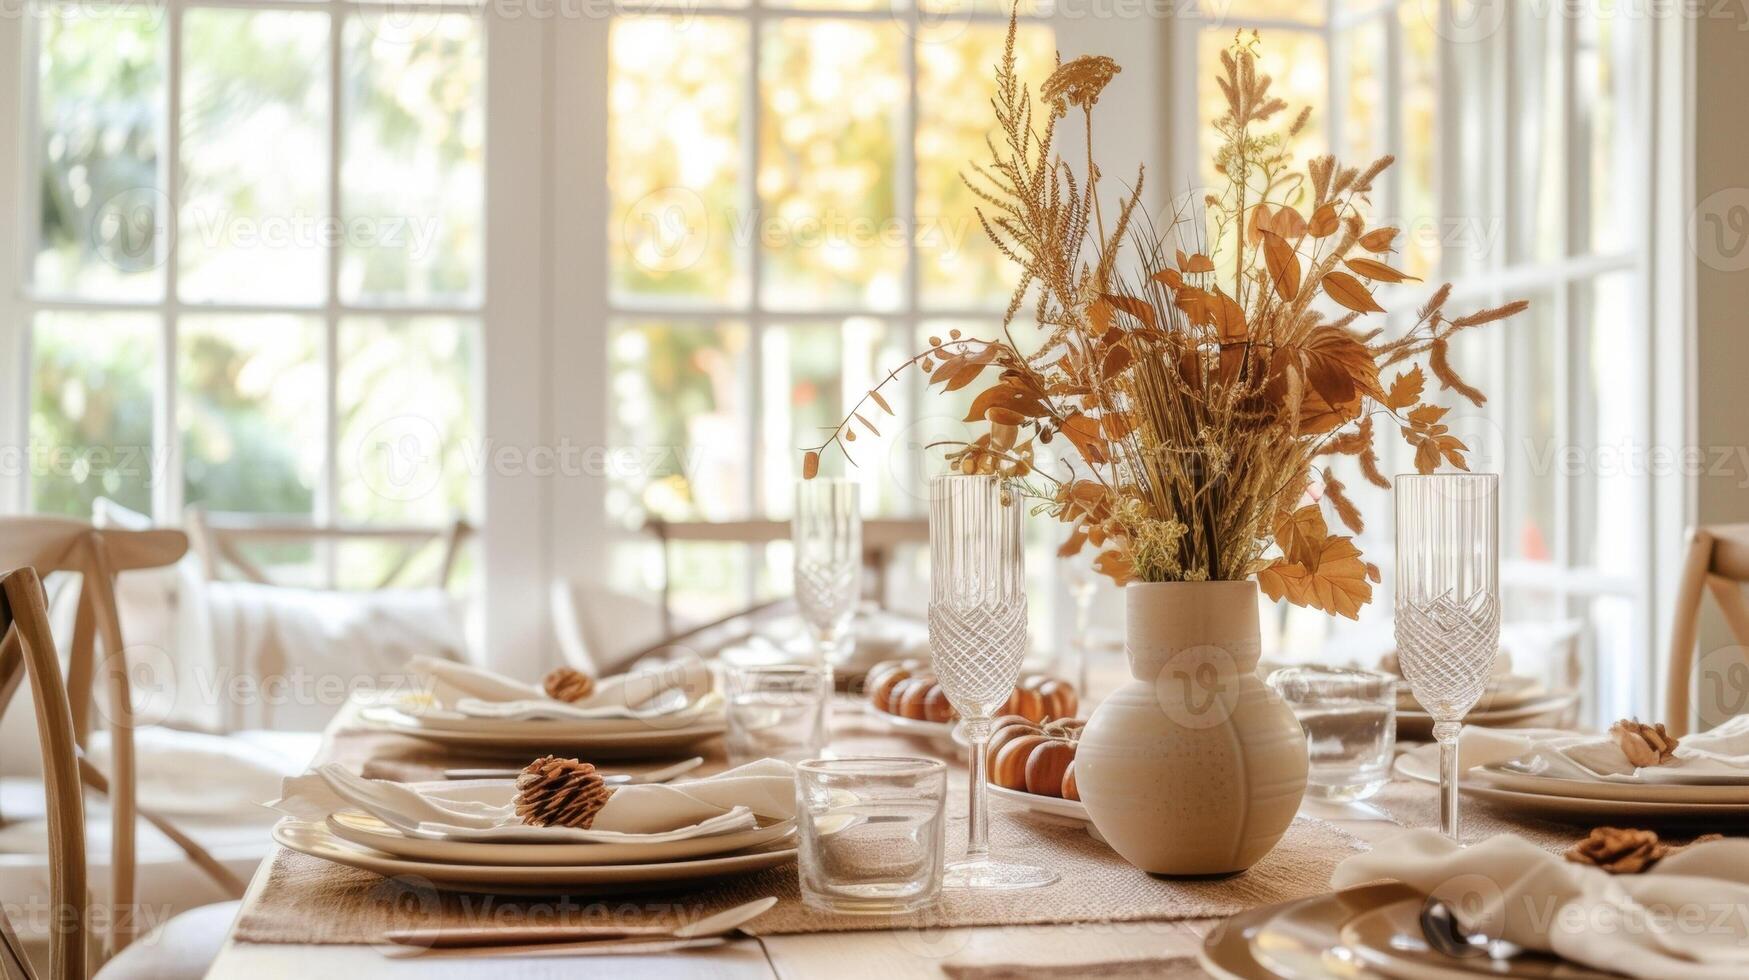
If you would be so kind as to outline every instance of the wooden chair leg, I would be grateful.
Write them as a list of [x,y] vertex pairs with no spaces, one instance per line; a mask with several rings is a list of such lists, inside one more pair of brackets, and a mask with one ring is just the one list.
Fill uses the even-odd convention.
[[88,569],[82,588],[90,593],[98,634],[103,646],[111,738],[110,758],[113,787],[110,797],[112,818],[112,905],[111,956],[126,947],[133,939],[136,926],[136,834],[137,822],[133,708],[126,649],[122,638],[114,592],[115,574],[102,536],[94,534],[88,538]]
[[51,938],[51,977],[79,980],[87,975],[86,940],[89,922],[89,901],[86,878],[83,804],[77,770],[77,752],[67,694],[51,633],[40,579],[33,569],[23,568],[0,577],[0,634],[10,628],[16,635],[24,666],[30,677],[34,706],[42,745],[45,797],[49,812],[49,844],[52,917],[55,924]]
[[1665,708],[1664,722],[1672,733],[1680,736],[1688,733],[1691,726],[1693,671],[1700,607],[1714,543],[1710,533],[1696,529],[1691,537],[1673,614],[1673,632],[1666,675]]

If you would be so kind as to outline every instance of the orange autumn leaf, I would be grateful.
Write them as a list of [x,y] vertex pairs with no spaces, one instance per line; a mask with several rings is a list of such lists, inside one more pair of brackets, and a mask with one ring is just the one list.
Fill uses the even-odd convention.
[[1326,612],[1357,620],[1360,607],[1370,601],[1372,592],[1365,563],[1350,537],[1331,537],[1325,543],[1319,556],[1316,568],[1311,570],[1310,585],[1314,598],[1314,605]]
[[893,410],[883,395],[876,389],[872,389],[867,393],[877,405],[890,416],[895,414]]
[[1101,297],[1102,301],[1109,304],[1113,308],[1129,315],[1141,322],[1145,327],[1152,328],[1157,324],[1156,314],[1152,304],[1136,297],[1116,294],[1106,294]]
[[1062,421],[1060,428],[1064,436],[1068,438],[1085,460],[1090,464],[1101,465],[1108,461],[1105,441],[1102,436],[1100,422],[1080,412],[1076,412]]
[[1308,564],[1314,561],[1328,535],[1328,528],[1317,504],[1308,504],[1281,517],[1274,530],[1274,539],[1287,561]]
[[1293,247],[1281,236],[1273,232],[1263,232],[1262,239],[1266,265],[1278,295],[1284,301],[1291,301],[1299,294],[1301,272],[1299,259]]
[[1348,309],[1359,313],[1384,312],[1383,308],[1374,300],[1370,292],[1354,277],[1342,272],[1333,270],[1325,274],[1322,283],[1326,294],[1339,304]]
[[1187,273],[1204,273],[1213,272],[1215,268],[1212,259],[1208,256],[1199,252],[1189,257],[1187,262],[1183,266],[1183,271]]
[[1363,249],[1376,253],[1384,253],[1390,251],[1398,231],[1395,227],[1386,227],[1373,230],[1359,237],[1358,243]]
[[1315,210],[1310,221],[1307,226],[1308,233],[1317,238],[1327,237],[1340,227],[1340,221],[1335,206],[1331,202],[1326,202]]
[[1312,606],[1313,594],[1311,586],[1311,574],[1303,565],[1283,559],[1263,568],[1257,574],[1258,585],[1269,598],[1275,601],[1285,599],[1292,604],[1302,606]]
[[1416,366],[1398,375],[1392,382],[1385,400],[1386,407],[1394,411],[1399,411],[1416,404],[1422,395],[1425,385],[1425,377],[1420,367]]
[[804,454],[803,467],[803,480],[812,480],[817,476],[820,463],[820,455],[818,451],[809,451]]
[[1377,282],[1398,283],[1406,281],[1421,281],[1416,277],[1407,275],[1381,262],[1363,257],[1353,257],[1343,261],[1350,270],[1363,277]]

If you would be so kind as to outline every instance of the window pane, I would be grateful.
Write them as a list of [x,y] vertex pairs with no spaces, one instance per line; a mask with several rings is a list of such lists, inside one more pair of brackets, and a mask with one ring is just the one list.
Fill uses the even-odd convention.
[[1585,181],[1590,191],[1577,199],[1589,204],[1589,213],[1580,215],[1574,227],[1580,233],[1573,245],[1575,251],[1607,252],[1625,248],[1644,209],[1625,206],[1626,188],[1646,186],[1637,176],[1642,172],[1643,149],[1634,138],[1633,112],[1644,83],[1635,74],[1634,46],[1638,41],[1635,31],[1625,30],[1617,17],[1599,15],[1590,9],[1577,22],[1574,108],[1581,146],[1588,149],[1589,168],[1575,168],[1572,178]]
[[[1455,145],[1444,147],[1439,172],[1444,175],[1441,238],[1446,265],[1442,273],[1446,278],[1479,271],[1491,261],[1500,246],[1501,202],[1496,202],[1489,182],[1498,169],[1494,159],[1498,156],[1502,123],[1493,97],[1500,83],[1497,75],[1503,62],[1497,55],[1503,31],[1482,38],[1443,42],[1451,77],[1443,83],[1440,91],[1458,96],[1453,104],[1440,106],[1454,115],[1448,130]],[[1485,0],[1450,0],[1451,17],[1440,29],[1451,30],[1449,23],[1486,23],[1494,7]],[[1515,226],[1524,219],[1514,215]]]
[[1396,166],[1401,194],[1398,206],[1404,270],[1427,281],[1439,274],[1443,235],[1436,178],[1440,171],[1438,115],[1438,37],[1426,16],[1414,5],[1400,7],[1402,85],[1395,96],[1402,123],[1402,144],[1394,149],[1399,158]]
[[1551,560],[1560,542],[1556,523],[1560,473],[1556,463],[1560,449],[1557,395],[1562,368],[1557,359],[1557,299],[1555,293],[1544,291],[1529,295],[1531,307],[1502,332],[1506,342],[1507,381],[1501,392],[1505,421],[1504,432],[1508,448],[1502,469],[1504,494],[1502,548],[1504,555],[1530,560]]
[[[915,139],[917,175],[916,234],[923,304],[964,309],[977,306],[1005,307],[1018,278],[1016,267],[990,243],[975,213],[979,202],[962,179],[972,162],[987,163],[990,155],[984,140],[997,126],[988,99],[921,97]],[[980,92],[993,90],[995,65],[1004,44],[1005,28],[974,25],[957,32],[943,30],[941,39],[916,45],[919,93]],[[1054,66],[1055,44],[1051,28],[1026,24],[1019,29],[1016,42],[1017,72],[1034,93]]]
[[313,317],[188,315],[178,322],[179,380],[178,416],[183,449],[186,502],[217,511],[293,514],[311,514],[323,464],[324,394],[321,322]]
[[610,66],[608,156],[610,279],[615,296],[698,300],[739,305],[748,297],[747,243],[736,238],[745,215],[743,114],[748,72],[748,27],[740,20],[704,18],[624,17],[614,19],[610,35]]
[[[907,343],[903,332],[869,317],[850,317],[839,323],[769,326],[762,332],[761,475],[763,483],[762,512],[767,517],[786,518],[793,513],[795,482],[800,479],[802,450],[822,443],[865,392],[918,349]],[[822,454],[822,475],[855,477],[862,485],[862,511],[870,516],[912,509],[902,478],[908,470],[905,447],[913,419],[907,410],[905,387],[915,373],[914,368],[882,392],[898,414],[889,416],[870,400],[859,411],[880,434],[858,424],[854,441],[847,444],[853,467],[835,447]]]
[[340,513],[348,520],[437,525],[471,513],[483,450],[478,435],[477,324],[470,319],[425,317],[417,318],[353,318],[340,323],[337,405],[340,431],[338,454]]
[[[1264,124],[1268,132],[1284,131],[1302,107],[1313,107],[1307,124],[1296,139],[1291,166],[1302,167],[1306,161],[1328,151],[1324,117],[1328,102],[1328,80],[1326,48],[1321,34],[1274,30],[1257,47],[1258,71],[1273,78],[1269,94],[1284,99],[1289,107]],[[1233,32],[1226,30],[1206,30],[1199,35],[1198,114],[1203,178],[1212,187],[1225,186],[1212,162],[1220,138],[1211,124],[1226,113],[1226,100],[1218,85],[1221,52],[1233,44]]]
[[1509,227],[1512,241],[1511,262],[1546,261],[1558,258],[1562,247],[1562,219],[1568,180],[1564,148],[1565,120],[1562,99],[1561,37],[1567,18],[1539,11],[1531,4],[1514,5],[1514,58],[1521,80],[1511,93],[1510,117],[1516,127],[1517,159],[1513,160],[1510,174],[1518,206]]
[[34,259],[34,281],[39,292],[93,295],[111,299],[155,299],[162,295],[164,246],[159,136],[165,95],[162,19],[146,8],[90,10],[83,7],[54,5],[40,11],[39,103],[41,186],[41,226]]
[[[742,544],[705,542],[676,542],[667,546],[666,569],[668,575],[669,601],[679,627],[687,623],[703,623],[747,607],[751,562],[750,547]],[[650,540],[616,541],[609,549],[608,570],[615,603],[632,622],[657,621],[665,564],[662,546]]]
[[1638,455],[1647,444],[1643,436],[1646,372],[1642,359],[1632,354],[1643,344],[1636,329],[1637,290],[1634,272],[1625,270],[1604,275],[1575,287],[1577,303],[1574,320],[1583,350],[1583,370],[1575,380],[1577,411],[1573,413],[1571,443],[1591,451],[1581,479],[1576,482],[1574,561],[1614,572],[1634,567],[1641,553],[1635,536],[1620,531],[1644,522],[1649,504],[1643,472],[1659,473],[1654,465],[1684,464],[1683,460],[1660,461]]
[[626,526],[638,527],[647,514],[677,520],[746,518],[752,513],[748,492],[750,459],[750,336],[745,326],[736,324],[617,323],[609,338],[610,391],[608,395],[610,443],[604,465],[609,481],[607,508],[609,516]]
[[1322,21],[1326,6],[1324,2],[1309,2],[1301,0],[1218,0],[1214,3],[1199,3],[1199,7],[1212,14],[1222,12],[1227,23],[1240,26],[1259,20],[1276,20],[1313,22]]
[[191,8],[184,17],[184,69],[181,146],[183,190],[178,240],[181,296],[186,300],[319,304],[325,296],[325,240],[336,231],[326,211],[328,84],[328,14],[315,12],[250,11]]
[[759,238],[765,253],[763,276],[769,305],[788,308],[825,304],[890,309],[901,303],[906,233],[896,220],[895,175],[899,109],[905,98],[905,82],[899,59],[904,34],[887,23],[785,19],[767,27],[761,50],[760,91],[762,110],[758,187],[761,204]]
[[137,314],[81,314],[45,312],[36,315],[32,333],[32,401],[29,469],[33,511],[88,517],[93,499],[103,495],[137,511],[150,513],[156,455],[153,450],[154,374],[157,368],[161,322],[156,316]]
[[354,16],[346,21],[343,193],[344,229],[340,292],[346,301],[423,303],[477,300],[480,291],[483,182],[483,62],[479,21],[471,15],[417,15],[396,17]]
[[1383,76],[1385,57],[1385,33],[1383,20],[1374,18],[1342,33],[1340,47],[1336,53],[1338,76],[1344,91],[1344,114],[1341,121],[1342,145],[1337,153],[1345,165],[1363,167],[1386,153],[1384,132],[1385,114],[1390,108],[1383,105]]

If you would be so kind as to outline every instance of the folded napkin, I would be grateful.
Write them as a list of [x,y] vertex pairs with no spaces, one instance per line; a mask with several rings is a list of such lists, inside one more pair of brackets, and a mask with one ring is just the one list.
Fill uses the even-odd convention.
[[417,657],[409,664],[412,671],[431,676],[437,681],[434,692],[441,704],[469,717],[520,720],[555,719],[656,718],[706,708],[715,683],[708,667],[695,656],[643,667],[599,680],[591,696],[576,702],[563,702],[549,697],[540,686],[522,682],[468,664]]
[[1662,765],[1636,768],[1608,734],[1581,734],[1549,730],[1507,730],[1467,726],[1460,735],[1459,762],[1464,769],[1515,762],[1543,775],[1565,778],[1651,784],[1749,784],[1749,715],[1740,715],[1707,732],[1683,737],[1674,754],[1674,759]]
[[1741,978],[1749,975],[1749,839],[1728,839],[1696,845],[1665,859],[1641,875],[1611,875],[1595,867],[1569,862],[1518,837],[1503,834],[1463,848],[1431,830],[1418,829],[1389,838],[1369,852],[1343,860],[1332,876],[1332,886],[1339,889],[1391,878],[1442,899],[1459,912],[1468,928],[1591,967],[1642,978]]
[[671,784],[641,784],[617,787],[594,819],[590,830],[524,825],[514,808],[514,785],[507,780],[412,784],[363,778],[332,762],[310,773],[285,780],[281,799],[266,805],[291,817],[316,822],[351,806],[366,811],[410,838],[505,843],[661,843],[754,829],[759,819],[784,820],[795,818],[794,769],[780,760],[764,759],[711,777]]

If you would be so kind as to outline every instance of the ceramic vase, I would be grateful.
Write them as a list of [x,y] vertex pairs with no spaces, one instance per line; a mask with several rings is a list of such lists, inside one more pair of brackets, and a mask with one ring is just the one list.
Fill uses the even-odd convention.
[[1171,876],[1230,875],[1251,867],[1279,841],[1295,815],[1306,787],[1308,760],[1305,736],[1290,708],[1255,675],[1260,652],[1257,588],[1250,580],[1191,583],[1137,583],[1126,586],[1126,645],[1132,679],[1105,700],[1089,719],[1078,746],[1076,766],[1080,796],[1099,834],[1125,859],[1144,871]]

